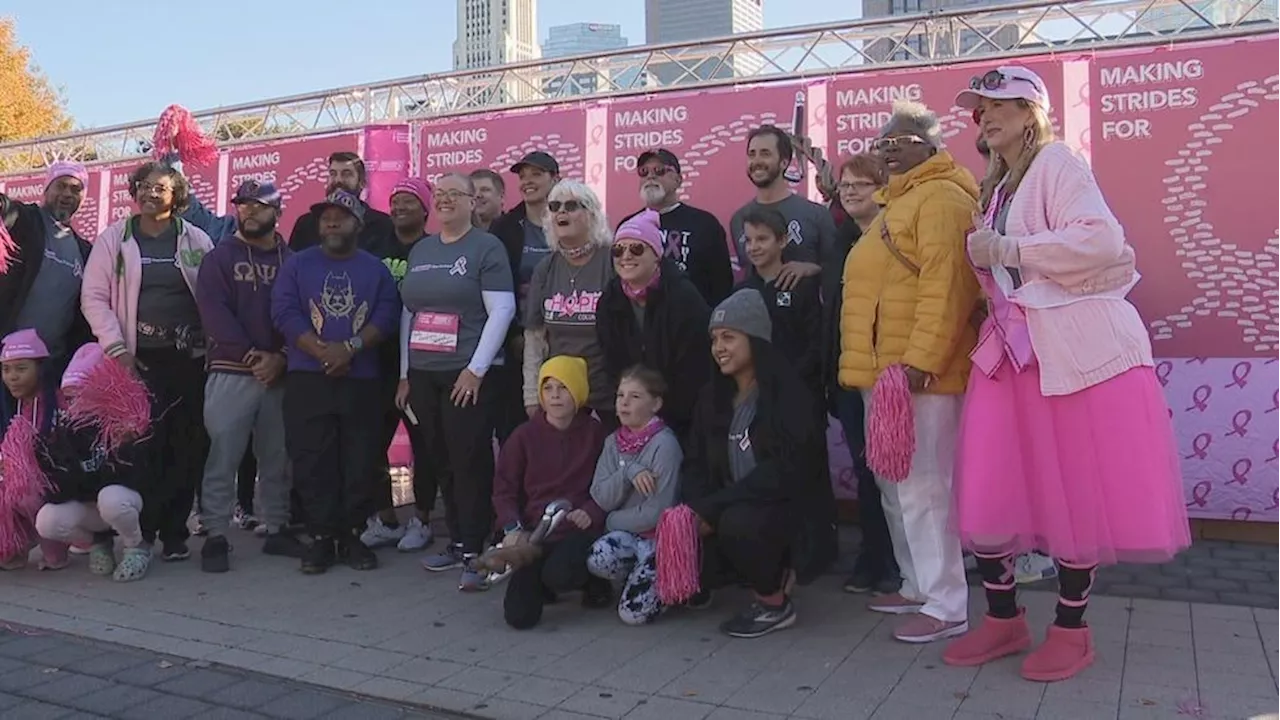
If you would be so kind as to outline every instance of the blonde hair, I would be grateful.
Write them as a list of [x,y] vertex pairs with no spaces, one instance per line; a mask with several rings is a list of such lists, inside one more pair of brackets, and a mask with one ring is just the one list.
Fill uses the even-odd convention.
[[[588,186],[577,180],[561,180],[553,186],[548,195],[548,201],[558,201],[575,200],[581,204],[588,215],[588,244],[600,247],[608,247],[612,245],[613,233],[603,212],[602,205],[598,197]],[[545,238],[548,246],[552,251],[558,252],[559,248],[552,224],[553,213],[548,209],[543,225]]]
[[1008,166],[999,153],[991,152],[986,175],[981,183],[980,207],[986,212],[1000,183],[1004,180],[1004,197],[1012,197],[1031,164],[1042,148],[1056,140],[1052,125],[1047,113],[1040,105],[1019,99],[1018,106],[1031,111],[1033,123],[1025,129],[1023,148],[1012,167]]

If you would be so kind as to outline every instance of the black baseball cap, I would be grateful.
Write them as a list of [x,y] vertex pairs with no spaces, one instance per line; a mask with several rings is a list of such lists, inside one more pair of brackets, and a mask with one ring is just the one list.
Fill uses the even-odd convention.
[[513,173],[518,174],[523,166],[528,165],[541,169],[553,175],[560,175],[560,168],[558,162],[548,153],[541,151],[534,151],[527,154],[518,162],[511,166],[510,171]]
[[644,151],[637,157],[637,165],[642,166],[652,159],[656,159],[664,165],[672,168],[678,173],[682,172],[679,160],[674,153],[664,148],[657,148]]

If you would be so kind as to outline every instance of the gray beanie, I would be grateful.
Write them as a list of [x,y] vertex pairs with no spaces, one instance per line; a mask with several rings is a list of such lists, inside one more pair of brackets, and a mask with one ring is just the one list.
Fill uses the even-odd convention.
[[768,342],[772,342],[772,322],[766,305],[760,293],[754,289],[747,288],[739,290],[724,300],[712,311],[709,329],[725,328],[741,332]]

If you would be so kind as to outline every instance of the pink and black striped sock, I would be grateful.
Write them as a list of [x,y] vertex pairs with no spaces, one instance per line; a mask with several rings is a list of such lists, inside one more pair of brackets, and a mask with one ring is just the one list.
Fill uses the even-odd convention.
[[1097,565],[1087,565],[1058,560],[1059,597],[1056,612],[1055,626],[1074,629],[1084,627],[1083,617],[1087,608],[1089,595],[1096,576]]
[[1014,556],[1010,554],[986,554],[975,552],[974,554],[988,602],[988,613],[993,617],[1001,619],[1011,619],[1017,616],[1016,585],[1014,570]]

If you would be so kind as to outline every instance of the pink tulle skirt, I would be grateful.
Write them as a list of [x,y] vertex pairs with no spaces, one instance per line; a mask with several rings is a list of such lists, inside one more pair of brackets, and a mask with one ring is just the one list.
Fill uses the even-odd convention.
[[1037,550],[1056,558],[1079,563],[1164,562],[1191,544],[1178,456],[1167,405],[1152,367],[1136,367],[1100,384],[1070,395],[1046,397],[1039,390],[1039,369],[1035,365],[1016,374],[1005,361],[992,379],[976,368],[971,372],[959,434],[954,487],[956,527],[966,548],[989,552],[1022,552]]

